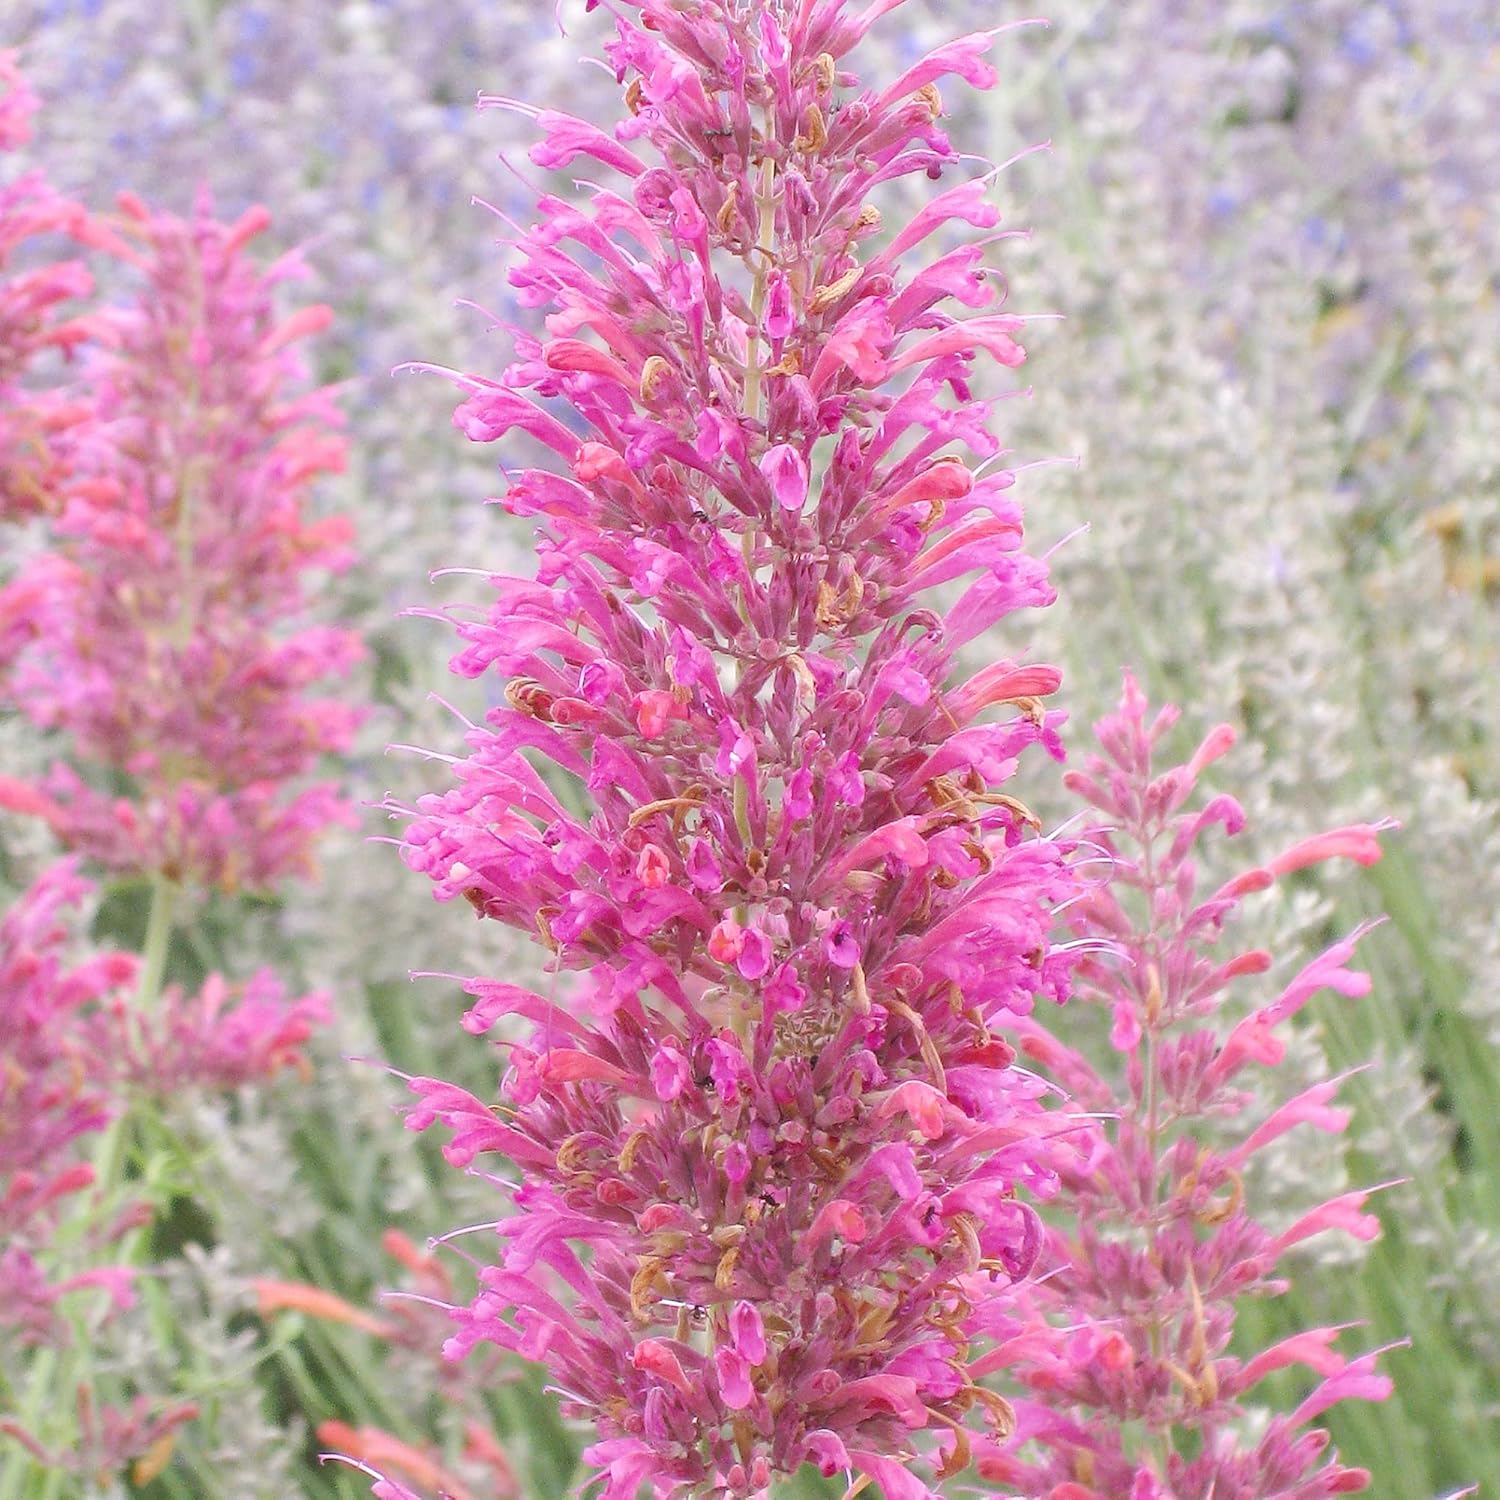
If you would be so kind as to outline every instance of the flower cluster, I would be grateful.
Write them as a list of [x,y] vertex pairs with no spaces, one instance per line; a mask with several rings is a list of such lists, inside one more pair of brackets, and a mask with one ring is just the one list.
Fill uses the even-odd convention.
[[[1402,1381],[1386,1409],[1337,1415],[1338,1438],[1394,1490],[1427,1495],[1500,1470],[1500,1431],[1478,1398],[1500,1356],[1500,1134],[1491,1127],[1500,1086],[1500,954],[1492,875],[1500,856],[1500,697],[1488,690],[1500,666],[1494,622],[1500,533],[1490,416],[1500,404],[1499,217],[1472,209],[1500,192],[1500,71],[1464,69],[1488,18],[1453,0],[1404,9],[1358,0],[1281,11],[1053,1],[1046,9],[1071,42],[1055,95],[1078,158],[1089,162],[1090,231],[1064,244],[1054,237],[1024,268],[1032,294],[1075,315],[1057,332],[1052,373],[1017,443],[1044,448],[1092,431],[1083,468],[1045,496],[1058,530],[1091,522],[1089,542],[1057,556],[1059,590],[1091,603],[1051,650],[1067,669],[1072,704],[1095,718],[1116,689],[1114,653],[1100,646],[1125,621],[1154,693],[1226,705],[1248,729],[1246,856],[1263,863],[1311,826],[1368,820],[1395,808],[1414,835],[1371,871],[1333,874],[1244,916],[1260,943],[1280,952],[1329,922],[1346,929],[1374,902],[1392,914],[1369,958],[1378,1001],[1346,1010],[1302,1044],[1327,1048],[1331,1071],[1374,1064],[1347,1087],[1356,1123],[1335,1150],[1302,1151],[1295,1137],[1269,1149],[1281,1192],[1333,1196],[1349,1151],[1410,1182],[1387,1195],[1386,1215],[1402,1227],[1371,1248],[1321,1236],[1279,1308],[1308,1323],[1370,1317],[1384,1339],[1408,1333],[1421,1351],[1421,1378]],[[1067,174],[1037,171],[1025,193],[1072,192]]]
[[[1019,1191],[1048,1189],[1043,1103],[994,1026],[1064,988],[1068,958],[1048,945],[1053,910],[1077,885],[1065,854],[1002,785],[1030,745],[1056,752],[1053,668],[1004,660],[954,685],[954,652],[1017,608],[1051,602],[1043,568],[1022,551],[1021,514],[971,375],[979,355],[1013,368],[1025,358],[982,240],[924,258],[918,248],[956,221],[992,229],[987,176],[957,181],[876,250],[878,189],[913,173],[939,179],[963,161],[940,127],[943,78],[989,87],[992,32],[964,37],[917,61],[884,88],[862,87],[843,60],[890,3],[644,4],[606,49],[630,112],[613,134],[565,113],[531,112],[541,133],[534,164],[612,173],[577,204],[545,195],[509,278],[527,305],[548,309],[544,337],[513,328],[516,358],[498,379],[463,374],[456,423],[475,442],[533,440],[551,462],[507,474],[506,510],[541,520],[536,578],[501,577],[487,617],[460,621],[459,674],[505,678],[504,700],[473,733],[454,789],[421,801],[405,853],[445,897],[536,935],[549,954],[553,994],[475,978],[468,1030],[507,1026],[501,1108],[425,1077],[409,1125],[447,1124],[453,1164],[507,1154],[523,1172],[476,1301],[455,1311],[454,1357],[485,1342],[548,1362],[568,1412],[596,1423],[601,1440],[585,1455],[617,1500],[649,1481],[657,1492],[750,1497],[805,1463],[878,1483],[893,1500],[932,1493],[908,1466],[931,1431],[945,1473],[968,1463],[971,1413],[1004,1433],[1012,1414],[971,1369],[975,1297],[1004,1296],[1035,1260],[1041,1225]],[[944,615],[933,591],[964,580]]]
[[[310,483],[342,465],[344,447],[328,390],[295,391],[303,371],[292,345],[328,323],[328,309],[309,306],[278,322],[273,293],[297,268],[293,257],[261,270],[244,248],[270,221],[262,209],[224,226],[202,205],[191,219],[152,213],[128,196],[108,244],[138,271],[143,287],[135,304],[97,313],[86,320],[92,344],[74,392],[83,414],[67,433],[69,488],[54,551],[33,563],[6,591],[26,609],[32,640],[20,653],[8,688],[21,709],[39,725],[70,734],[76,757],[96,768],[88,780],[71,765],[57,765],[38,787],[7,786],[7,801],[44,815],[63,842],[114,869],[157,872],[169,881],[259,889],[310,869],[312,843],[348,810],[332,785],[298,786],[322,753],[345,747],[359,717],[346,703],[306,696],[320,678],[349,670],[361,651],[350,631],[297,625],[313,570],[343,567],[348,560],[346,521],[311,521],[304,513]],[[131,790],[122,798],[108,779],[122,776]]]
[[[88,225],[83,209],[58,194],[38,171],[0,182],[0,519],[13,520],[48,510],[56,503],[61,463],[54,437],[77,417],[74,405],[52,392],[27,388],[28,367],[47,349],[71,351],[84,335],[82,321],[57,317],[59,304],[90,293],[93,280],[80,260],[69,258],[13,267],[31,241],[59,237],[62,241],[87,239]],[[27,143],[38,100],[25,81],[12,52],[0,51],[0,153],[12,151]],[[5,615],[0,612],[0,650],[5,642]]]
[[125,992],[135,977],[135,959],[122,953],[104,953],[69,969],[62,950],[68,931],[62,917],[88,890],[71,863],[54,866],[0,920],[0,1239],[0,1329],[25,1344],[57,1336],[55,1302],[79,1282],[50,1283],[38,1255],[54,1231],[60,1203],[91,1185],[94,1173],[77,1148],[80,1141],[104,1129],[115,1111],[96,1038],[79,1016]]
[[[13,1328],[24,1341],[59,1335],[51,1309],[60,1293],[117,1275],[91,1270],[56,1287],[48,1284],[40,1261],[58,1227],[58,1204],[93,1185],[97,1174],[85,1147],[125,1109],[130,1094],[172,1095],[188,1088],[226,1089],[273,1074],[284,1066],[304,1066],[301,1045],[326,1015],[326,999],[316,993],[289,1003],[280,984],[267,971],[236,987],[213,974],[195,996],[171,985],[146,1012],[135,1003],[141,968],[139,956],[118,951],[97,952],[68,967],[69,917],[93,889],[79,874],[77,857],[49,867],[0,920],[0,1227],[6,1242],[0,1257],[0,1328]],[[129,1273],[119,1271],[114,1289],[121,1294]],[[130,1214],[111,1233],[129,1228]]]
[[[1027,1392],[1013,1444],[985,1455],[980,1469],[1024,1495],[1060,1500],[1166,1500],[1170,1495],[1305,1500],[1364,1489],[1370,1476],[1327,1453],[1328,1433],[1306,1427],[1340,1399],[1385,1400],[1392,1388],[1369,1353],[1349,1359],[1335,1348],[1340,1327],[1302,1331],[1249,1358],[1229,1352],[1238,1299],[1284,1291],[1283,1256],[1313,1235],[1337,1229],[1367,1240],[1380,1232],[1362,1191],[1343,1193],[1274,1230],[1248,1207],[1245,1176],[1255,1154],[1300,1125],[1338,1134],[1349,1118],[1333,1101],[1340,1080],[1318,1081],[1244,1129],[1230,1125],[1258,1102],[1241,1075],[1284,1059],[1280,1029],[1321,990],[1357,997],[1369,991],[1369,977],[1349,967],[1359,931],[1331,945],[1268,1000],[1243,1011],[1230,998],[1237,981],[1266,973],[1272,961],[1266,951],[1220,952],[1223,929],[1244,897],[1324,859],[1345,858],[1367,865],[1379,860],[1378,826],[1352,825],[1310,839],[1204,894],[1198,888],[1194,846],[1212,828],[1239,833],[1245,818],[1233,798],[1218,794],[1197,810],[1186,806],[1200,776],[1235,740],[1227,725],[1214,729],[1187,763],[1153,775],[1152,750],[1178,717],[1170,708],[1150,717],[1143,694],[1128,677],[1120,709],[1095,727],[1103,752],[1067,783],[1105,819],[1079,835],[1102,874],[1068,914],[1088,948],[1077,969],[1077,996],[1110,1006],[1109,1044],[1124,1078],[1024,1018],[1013,1024],[1020,1051],[1045,1066],[1082,1108],[1078,1130],[1059,1137],[1061,1191],[1025,1316],[1006,1311],[989,1329],[997,1344],[982,1366],[1015,1374]],[[1320,1378],[1306,1399],[1247,1442],[1238,1420],[1248,1396],[1266,1375],[1298,1365]],[[1028,1459],[1021,1447],[1031,1439],[1047,1457]]]

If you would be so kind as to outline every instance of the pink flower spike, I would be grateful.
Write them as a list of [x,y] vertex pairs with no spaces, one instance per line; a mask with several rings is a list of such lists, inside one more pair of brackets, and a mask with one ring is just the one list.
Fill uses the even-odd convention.
[[[1004,787],[1032,747],[1060,756],[1054,668],[1008,661],[965,682],[958,648],[1018,610],[1052,602],[1043,561],[1030,555],[990,407],[965,378],[979,353],[1016,365],[1023,318],[993,313],[1004,291],[986,179],[945,195],[880,259],[875,196],[900,178],[962,171],[935,85],[948,74],[987,84],[989,32],[919,58],[891,88],[859,80],[838,61],[890,2],[703,6],[639,0],[611,9],[607,62],[628,100],[614,129],[498,100],[541,124],[548,164],[583,155],[619,168],[629,181],[538,201],[535,226],[516,231],[508,279],[538,326],[512,330],[508,365],[459,377],[464,430],[502,443],[503,506],[542,525],[535,576],[487,570],[491,607],[462,619],[458,672],[483,678],[497,706],[469,734],[452,783],[411,817],[403,855],[438,892],[545,943],[549,971],[577,983],[552,1010],[517,1004],[497,1108],[464,1093],[426,1093],[413,1119],[451,1121],[456,1159],[505,1149],[517,1171],[491,1173],[506,1257],[478,1267],[480,1294],[455,1313],[450,1349],[545,1359],[569,1412],[598,1426],[585,1460],[608,1498],[771,1493],[806,1460],[871,1480],[892,1494],[922,1494],[930,1467],[956,1468],[979,1402],[1001,1428],[1009,1410],[970,1378],[997,1320],[1018,1311],[1044,1236],[1028,1197],[1055,1192],[1080,1126],[999,1035],[1006,1018],[1068,995],[1073,971],[1102,950],[1060,941],[1087,878]],[[936,1308],[933,1288],[952,1283],[952,1309]],[[938,247],[971,225],[979,241]]]
[[[363,715],[354,705],[313,691],[324,679],[349,675],[364,655],[356,635],[310,621],[315,577],[347,567],[351,529],[346,518],[311,516],[315,482],[344,468],[346,449],[331,389],[312,386],[298,343],[330,322],[326,305],[283,312],[282,287],[298,268],[294,256],[265,268],[252,261],[246,242],[264,214],[219,223],[205,194],[186,219],[155,212],[126,195],[120,222],[89,228],[89,243],[126,263],[124,301],[91,316],[66,384],[66,420],[28,434],[20,462],[8,452],[12,401],[0,402],[0,510],[18,479],[33,489],[36,508],[60,513],[53,546],[0,592],[0,651],[10,657],[11,613],[22,600],[30,629],[8,668],[7,695],[33,722],[69,736],[78,766],[60,761],[38,786],[32,806],[62,840],[110,869],[227,891],[268,888],[313,873],[318,838],[333,824],[352,822],[352,810],[333,786],[313,779],[325,755],[347,749]],[[0,345],[6,345],[7,297],[0,277]],[[185,527],[182,496],[197,496]]]
[[[978,1369],[1003,1369],[1025,1397],[1014,1442],[980,1457],[981,1473],[1032,1497],[1129,1495],[1133,1500],[1238,1492],[1252,1475],[1286,1496],[1334,1495],[1365,1489],[1369,1476],[1344,1464],[1325,1432],[1292,1432],[1346,1396],[1383,1399],[1390,1385],[1366,1359],[1347,1365],[1333,1346],[1337,1328],[1298,1333],[1245,1362],[1221,1356],[1233,1337],[1237,1298],[1284,1287],[1283,1254],[1315,1233],[1335,1228],[1373,1239],[1380,1223],[1363,1209],[1371,1189],[1337,1195],[1278,1234],[1256,1217],[1250,1158],[1301,1124],[1339,1133],[1350,1117],[1333,1102],[1342,1079],[1315,1080],[1251,1129],[1234,1125],[1250,1098],[1232,1082],[1250,1061],[1275,1066],[1286,1052],[1277,1032],[1324,987],[1352,996],[1367,992],[1368,977],[1349,967],[1363,927],[1325,950],[1270,999],[1244,1004],[1271,958],[1259,949],[1222,954],[1228,920],[1241,897],[1272,884],[1273,871],[1258,868],[1203,895],[1197,890],[1200,849],[1217,826],[1233,834],[1244,819],[1238,804],[1222,793],[1188,809],[1198,777],[1233,741],[1224,725],[1210,732],[1188,763],[1159,769],[1153,761],[1176,714],[1152,710],[1128,673],[1118,708],[1094,727],[1099,748],[1067,782],[1090,806],[1075,835],[1095,873],[1067,914],[1076,936],[1075,998],[1109,1008],[1116,1066],[1066,1049],[1030,1018],[1011,1023],[1022,1051],[1079,1094],[1068,1128],[1055,1130],[1057,1183],[1050,1232],[1017,1318],[994,1318],[992,1352]],[[1236,1435],[1240,1397],[1268,1374],[1298,1363],[1324,1376],[1324,1384],[1288,1419],[1274,1416],[1261,1437]],[[1172,1457],[1160,1466],[1139,1438],[1142,1415]],[[1090,1454],[1089,1484],[1073,1479],[1080,1447]],[[1158,1408],[1152,1391],[1184,1392]],[[981,1248],[993,1258],[999,1249],[982,1233]]]

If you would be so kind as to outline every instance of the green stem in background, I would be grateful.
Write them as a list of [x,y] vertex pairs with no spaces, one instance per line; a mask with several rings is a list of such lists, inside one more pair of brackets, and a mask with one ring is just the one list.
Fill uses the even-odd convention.
[[135,1004],[139,1013],[146,1014],[153,1010],[161,991],[172,933],[179,887],[157,872],[153,872],[151,879],[152,895],[142,955],[142,965]]
[[[154,1010],[161,993],[173,929],[179,887],[154,871],[151,878],[151,898],[134,1009],[135,1017],[146,1017]],[[128,1104],[112,1121],[101,1139],[95,1161],[97,1169],[96,1189],[106,1196],[116,1187],[123,1175],[128,1148],[130,1115]]]
[[[146,1016],[155,1008],[163,985],[173,929],[179,888],[159,873],[151,875],[151,897],[134,1008],[136,1016]],[[21,1421],[31,1431],[54,1396],[56,1385],[68,1386],[75,1369],[71,1351],[60,1361],[56,1350],[42,1348],[31,1359]],[[129,1108],[118,1114],[101,1137],[96,1157],[96,1192],[107,1199],[122,1178],[129,1147]],[[0,1500],[20,1500],[31,1491],[25,1474],[35,1466],[18,1448],[12,1447],[0,1472]],[[54,1469],[45,1473],[38,1495],[44,1500],[53,1500],[63,1476]],[[134,1261],[134,1255],[127,1249],[126,1262]],[[126,1245],[139,1237],[132,1234]]]
[[[57,1363],[57,1352],[48,1346],[36,1350],[32,1357],[19,1418],[21,1426],[29,1432],[34,1432],[43,1409],[51,1395],[54,1369]],[[36,1460],[13,1439],[6,1438],[0,1453],[0,1500],[23,1500],[28,1488],[28,1473],[38,1473]]]

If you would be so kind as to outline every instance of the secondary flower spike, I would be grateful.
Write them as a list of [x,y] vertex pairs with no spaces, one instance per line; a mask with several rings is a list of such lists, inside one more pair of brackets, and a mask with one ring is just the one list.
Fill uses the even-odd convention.
[[[132,1301],[139,1272],[116,1242],[150,1213],[147,1205],[119,1198],[98,1172],[99,1134],[123,1113],[127,1089],[164,1095],[192,1088],[228,1088],[301,1061],[299,1046],[325,1008],[319,995],[289,1002],[269,974],[234,989],[212,975],[196,997],[170,986],[150,1015],[140,1015],[130,1000],[138,985],[140,962],[135,955],[110,950],[70,963],[78,906],[90,892],[73,858],[47,868],[0,918],[0,1356],[8,1371],[18,1370],[37,1344],[65,1351],[79,1335],[68,1309],[84,1294],[124,1307]],[[195,1413],[191,1404],[138,1400],[129,1408],[95,1404],[92,1386],[78,1385],[78,1423],[65,1445],[52,1452],[26,1424],[40,1415],[5,1412],[0,1431],[52,1469],[93,1476],[151,1452],[163,1437]],[[80,1220],[89,1226],[81,1245],[77,1233]]]
[[305,783],[322,753],[345,748],[360,715],[346,704],[308,694],[326,675],[346,672],[362,653],[352,632],[305,623],[310,574],[347,565],[349,529],[343,517],[313,521],[305,514],[312,482],[344,464],[340,418],[327,389],[309,388],[294,343],[328,324],[328,309],[315,306],[279,317],[276,290],[299,269],[293,256],[261,269],[245,249],[270,221],[255,208],[230,225],[215,221],[206,202],[188,219],[153,212],[126,196],[116,225],[97,236],[140,274],[138,300],[87,319],[93,346],[68,394],[83,415],[64,435],[68,490],[54,551],[36,560],[0,596],[0,622],[15,599],[31,628],[7,686],[22,711],[43,727],[66,731],[87,775],[61,764],[35,789],[0,778],[0,805],[44,815],[64,843],[115,869],[157,872],[170,881],[263,888],[309,870],[316,836],[350,812],[334,787]]
[[995,1020],[1065,991],[1067,956],[1048,947],[1054,907],[1077,889],[1066,855],[1000,787],[1031,745],[1058,754],[1051,669],[1010,664],[958,683],[953,652],[1015,610],[1052,602],[1043,566],[1022,551],[1021,513],[972,378],[976,361],[1020,364],[1022,319],[1004,312],[982,239],[927,255],[927,238],[959,221],[989,231],[999,218],[977,181],[944,192],[892,242],[873,200],[884,182],[962,171],[941,121],[940,83],[994,84],[989,32],[949,43],[882,88],[860,84],[843,59],[891,0],[860,10],[830,0],[680,5],[642,0],[606,47],[629,112],[615,131],[496,97],[481,102],[531,113],[542,135],[532,161],[585,178],[574,200],[543,196],[509,278],[543,327],[510,329],[516,357],[498,376],[461,375],[456,425],[475,442],[506,441],[504,508],[539,521],[536,578],[500,578],[486,619],[461,621],[456,672],[504,682],[449,791],[422,799],[407,833],[406,858],[448,898],[537,936],[557,977],[544,990],[476,977],[468,1029],[503,1027],[507,1061],[499,1110],[451,1084],[415,1078],[411,1126],[448,1125],[452,1163],[505,1153],[522,1172],[473,1305],[455,1309],[454,1357],[485,1341],[548,1362],[566,1411],[598,1426],[587,1458],[606,1495],[758,1496],[805,1463],[902,1500],[934,1493],[908,1464],[920,1454],[949,1474],[967,1465],[971,1433],[1008,1431],[1010,1408],[974,1381],[974,1308],[1027,1274],[1041,1241],[1038,1217],[1017,1191],[1048,1191],[1039,1087],[994,1034]]
[[[1088,1112],[1056,1140],[1062,1188],[1042,1259],[1047,1272],[1024,1290],[1025,1317],[999,1307],[987,1329],[996,1343],[979,1367],[1017,1377],[1028,1391],[1012,1443],[980,1452],[980,1473],[1036,1500],[1168,1500],[1172,1497],[1308,1500],[1364,1490],[1371,1476],[1341,1461],[1316,1419],[1344,1399],[1384,1400],[1392,1387],[1369,1351],[1349,1358],[1336,1347],[1345,1327],[1301,1331],[1251,1356],[1229,1352],[1239,1299],[1285,1289],[1285,1252],[1314,1235],[1334,1228],[1368,1241],[1380,1232],[1365,1190],[1340,1194],[1276,1232],[1256,1216],[1249,1159],[1291,1131],[1341,1133],[1350,1115],[1332,1102],[1341,1079],[1317,1081],[1277,1108],[1259,1108],[1252,1071],[1277,1065],[1286,1053],[1279,1031],[1321,990],[1355,998],[1369,993],[1370,977],[1351,966],[1360,930],[1336,942],[1233,1022],[1224,1013],[1242,982],[1263,984],[1272,957],[1263,951],[1221,952],[1225,929],[1242,897],[1318,860],[1341,857],[1369,865],[1379,858],[1378,826],[1354,825],[1311,839],[1206,893],[1198,890],[1196,863],[1205,834],[1241,832],[1245,815],[1226,794],[1189,806],[1199,776],[1234,740],[1226,725],[1212,731],[1188,763],[1153,772],[1153,753],[1178,716],[1173,708],[1152,715],[1139,688],[1128,676],[1119,709],[1095,726],[1102,752],[1067,780],[1095,819],[1078,836],[1107,874],[1071,908],[1068,919],[1091,950],[1077,968],[1078,1005],[1095,999],[1110,1006],[1114,1068],[1091,1062],[1024,1017],[1013,1023],[1020,1050],[1048,1069]],[[1316,1378],[1301,1405],[1246,1433],[1241,1408],[1265,1401],[1257,1387],[1265,1375],[1297,1365]]]

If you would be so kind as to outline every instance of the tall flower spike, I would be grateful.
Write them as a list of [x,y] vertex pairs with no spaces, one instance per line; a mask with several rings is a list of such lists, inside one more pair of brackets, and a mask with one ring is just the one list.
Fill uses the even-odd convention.
[[[1228,1353],[1238,1298],[1282,1290],[1277,1265],[1292,1246],[1329,1228],[1370,1240],[1380,1231],[1363,1191],[1342,1194],[1275,1234],[1247,1206],[1243,1175],[1251,1156],[1295,1128],[1341,1133],[1349,1116],[1332,1102],[1340,1080],[1318,1082],[1243,1131],[1224,1127],[1257,1099],[1242,1080],[1250,1065],[1275,1066],[1285,1053],[1276,1031],[1322,989],[1356,997],[1368,993],[1369,977],[1350,967],[1358,930],[1312,960],[1271,999],[1231,1025],[1224,1016],[1232,987],[1269,969],[1270,954],[1218,952],[1225,925],[1244,896],[1320,859],[1345,857],[1367,865],[1379,858],[1378,827],[1360,825],[1324,834],[1204,895],[1196,890],[1195,846],[1211,828],[1239,833],[1245,819],[1234,799],[1220,794],[1195,811],[1186,807],[1200,774],[1234,742],[1227,725],[1213,731],[1188,763],[1153,775],[1153,748],[1177,717],[1171,708],[1149,717],[1144,696],[1128,676],[1120,709],[1096,726],[1103,753],[1068,782],[1105,820],[1079,835],[1108,873],[1072,908],[1069,918],[1094,951],[1078,967],[1079,997],[1108,1004],[1121,1077],[1091,1063],[1024,1018],[1014,1024],[1021,1050],[1044,1065],[1091,1114],[1059,1139],[1062,1191],[1043,1257],[1047,1272],[1025,1291],[1028,1317],[1003,1308],[986,1327],[997,1343],[980,1368],[1009,1371],[1028,1389],[1015,1441],[981,1454],[980,1471],[1025,1495],[1056,1500],[1150,1500],[1211,1495],[1220,1500],[1308,1500],[1365,1489],[1370,1476],[1327,1452],[1328,1433],[1308,1424],[1343,1398],[1385,1399],[1392,1387],[1369,1352],[1350,1359],[1336,1349],[1339,1327],[1303,1331],[1248,1359]],[[1237,1418],[1266,1374],[1296,1364],[1319,1378],[1310,1396],[1246,1441]],[[1044,1456],[1027,1456],[1024,1440],[1034,1439]]]
[[[533,442],[546,464],[507,474],[506,510],[540,519],[537,578],[501,578],[487,619],[461,622],[460,675],[500,674],[506,699],[472,732],[455,788],[420,802],[405,855],[448,898],[539,936],[565,1000],[487,978],[471,981],[470,1031],[508,1026],[501,1109],[428,1078],[407,1123],[452,1128],[451,1162],[507,1153],[523,1173],[476,1302],[455,1312],[454,1357],[486,1341],[550,1364],[566,1411],[598,1425],[588,1458],[608,1495],[752,1496],[807,1462],[903,1499],[932,1493],[908,1467],[928,1429],[949,1473],[966,1464],[972,1417],[1005,1431],[1010,1409],[975,1385],[968,1337],[973,1305],[1027,1274],[1039,1242],[1038,1220],[1017,1189],[1047,1190],[1038,1090],[992,1033],[996,1019],[1063,990],[1066,959],[1048,949],[1052,908],[1076,889],[1067,861],[1002,784],[1027,746],[1057,748],[1050,669],[1009,664],[952,687],[953,651],[1019,607],[1051,602],[1043,566],[1025,555],[1011,472],[969,466],[1001,451],[968,381],[977,357],[1018,365],[1021,318],[1001,312],[980,244],[915,261],[916,247],[953,219],[988,229],[998,216],[975,182],[945,192],[880,252],[874,190],[910,173],[938,178],[961,160],[938,125],[944,77],[990,86],[989,32],[941,47],[883,90],[862,87],[840,61],[889,2],[852,14],[840,0],[680,5],[645,0],[606,48],[631,114],[614,132],[546,110],[534,163],[598,173],[578,203],[545,196],[509,277],[527,305],[547,309],[544,337],[513,329],[516,359],[498,378],[465,375],[455,422],[474,441]],[[945,617],[929,601],[935,586],[966,580]]]
[[[262,271],[244,251],[269,220],[258,208],[230,226],[213,221],[206,203],[189,220],[154,214],[127,197],[113,247],[140,270],[143,287],[137,303],[90,320],[101,349],[87,362],[77,390],[88,418],[69,431],[70,501],[58,523],[61,544],[11,585],[8,596],[22,595],[35,632],[9,684],[22,710],[40,725],[70,733],[77,757],[98,769],[87,779],[60,765],[38,790],[0,786],[0,803],[43,813],[65,843],[114,868],[157,872],[167,879],[260,888],[308,870],[315,836],[349,812],[331,786],[299,786],[323,752],[345,747],[359,716],[346,705],[306,694],[326,673],[347,671],[361,652],[351,632],[302,624],[308,573],[346,565],[348,529],[342,518],[313,522],[304,515],[310,483],[343,463],[344,446],[328,390],[298,390],[305,373],[292,345],[328,323],[327,308],[305,308],[278,322],[274,292],[297,268],[289,257]],[[124,774],[134,794],[122,800],[97,783]]]

